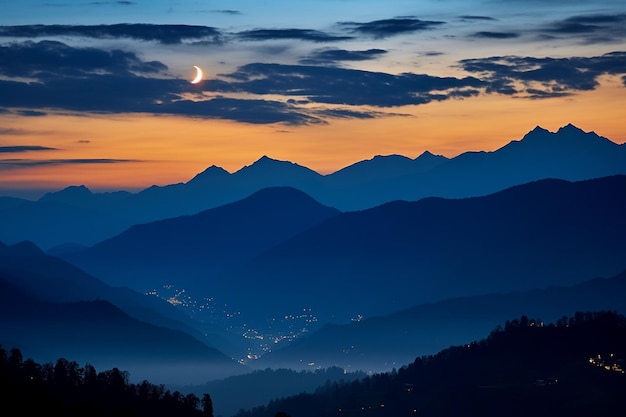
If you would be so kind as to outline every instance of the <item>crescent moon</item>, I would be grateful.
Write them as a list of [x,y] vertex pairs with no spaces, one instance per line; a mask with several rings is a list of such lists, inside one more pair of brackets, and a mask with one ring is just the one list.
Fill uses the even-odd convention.
[[200,82],[202,80],[203,74],[202,70],[198,66],[194,66],[194,67],[196,70],[196,74],[195,78],[191,81],[192,84],[196,84]]

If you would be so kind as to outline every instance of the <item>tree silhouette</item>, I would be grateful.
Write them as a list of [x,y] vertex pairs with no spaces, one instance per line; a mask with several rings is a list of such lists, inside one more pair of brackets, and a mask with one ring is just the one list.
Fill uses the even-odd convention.
[[213,402],[211,397],[209,393],[204,393],[201,401],[202,407],[202,412],[204,417],[214,417],[214,411]]

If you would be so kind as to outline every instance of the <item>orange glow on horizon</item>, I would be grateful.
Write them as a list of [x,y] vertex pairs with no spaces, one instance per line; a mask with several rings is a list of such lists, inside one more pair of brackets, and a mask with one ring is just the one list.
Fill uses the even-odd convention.
[[185,182],[211,165],[217,165],[232,173],[266,155],[275,159],[292,161],[323,174],[328,174],[359,161],[378,155],[400,154],[414,158],[426,150],[449,157],[468,151],[495,150],[511,141],[520,139],[537,125],[552,131],[571,122],[585,131],[593,131],[618,143],[626,143],[626,127],[623,122],[624,88],[617,79],[605,78],[602,88],[563,98],[532,100],[493,95],[392,109],[387,111],[411,115],[365,120],[332,119],[327,125],[299,126],[242,124],[230,121],[136,114],[132,115],[92,115],[88,116],[52,115],[26,118],[9,115],[0,117],[5,133],[2,137],[2,146],[35,145],[51,147],[57,150],[4,154],[1,159],[34,159],[41,160],[96,159],[126,160],[126,162],[45,165],[34,168],[4,168],[0,183],[0,188],[59,188],[83,184],[92,189],[142,189],[150,186]]

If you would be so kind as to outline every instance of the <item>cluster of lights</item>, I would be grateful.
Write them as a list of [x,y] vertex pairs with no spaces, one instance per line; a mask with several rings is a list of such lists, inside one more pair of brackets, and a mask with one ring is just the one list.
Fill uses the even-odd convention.
[[[146,295],[155,296],[164,300],[174,306],[181,308],[192,317],[208,322],[222,325],[229,331],[240,333],[241,337],[249,343],[247,355],[237,361],[243,363],[260,358],[264,354],[272,351],[272,347],[280,343],[293,341],[309,331],[309,327],[319,321],[310,308],[303,308],[299,314],[287,314],[277,318],[272,318],[265,329],[249,327],[243,320],[240,311],[229,311],[226,304],[222,306],[218,305],[213,298],[205,298],[198,303],[186,289],[179,289],[172,285],[164,285],[160,291],[155,290],[149,291]],[[359,321],[363,316],[358,316]]]
[[593,365],[597,366],[607,371],[615,372],[623,374],[626,372],[621,364],[622,360],[615,358],[615,354],[611,353],[608,359],[603,358],[599,353],[597,356],[589,358],[589,363]]

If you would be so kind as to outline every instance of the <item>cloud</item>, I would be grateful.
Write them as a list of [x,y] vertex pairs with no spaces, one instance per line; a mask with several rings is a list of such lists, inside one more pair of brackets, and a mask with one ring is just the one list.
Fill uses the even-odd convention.
[[14,43],[6,45],[0,45],[0,74],[11,77],[33,77],[42,80],[61,77],[86,77],[96,74],[127,74],[132,72],[149,73],[156,73],[166,71],[168,67],[157,61],[143,61],[134,53],[117,49],[109,51],[95,48],[75,48],[56,41],[43,41],[37,42],[27,41],[20,43]]
[[21,116],[30,117],[41,117],[46,115],[47,113],[45,112],[33,110],[18,110],[16,113]]
[[231,10],[228,9],[224,10],[213,10],[214,13],[226,14],[229,15],[239,15],[243,14],[241,12],[236,10]]
[[207,80],[205,86],[208,90],[224,93],[245,93],[263,95],[279,95],[305,97],[312,102],[330,104],[353,105],[369,105],[383,107],[424,104],[436,100],[444,100],[451,97],[450,93],[459,90],[482,88],[485,83],[475,77],[468,77],[461,79],[453,77],[440,77],[418,74],[406,73],[397,75],[331,67],[255,63],[243,66],[233,73],[223,76],[229,80]]
[[132,1],[125,1],[122,0],[118,1],[95,1],[88,4],[95,5],[121,5],[123,6],[136,5],[136,3]]
[[[161,77],[155,79],[144,75],[140,72],[163,74],[167,67],[159,62],[144,62],[134,53],[116,50],[107,51],[90,48],[76,48],[54,41],[28,42],[0,46],[0,76],[18,79],[0,79],[0,95],[3,99],[3,107],[13,109],[17,113],[30,115],[45,114],[42,110],[52,111],[57,110],[83,112],[172,114],[194,117],[225,119],[248,123],[281,123],[294,125],[324,123],[325,114],[315,110],[304,109],[301,103],[290,103],[274,100],[217,97],[196,101],[184,97],[189,94],[198,94],[197,87],[184,80]],[[356,111],[351,114],[355,117],[364,117],[369,113]],[[35,79],[30,82],[24,81],[23,77]]]
[[343,22],[339,24],[355,32],[379,38],[384,38],[396,35],[434,29],[445,22],[437,21],[425,21],[413,18],[392,18],[362,23],[350,22]]
[[255,41],[275,40],[284,39],[293,39],[317,42],[331,42],[354,39],[353,37],[347,36],[340,36],[328,34],[320,31],[308,29],[293,29],[256,29],[237,33],[238,37],[244,40]]
[[[140,75],[162,73],[168,68],[158,61],[143,61],[134,53],[118,50],[107,51],[93,48],[75,48],[56,41],[46,41],[36,42],[28,41],[0,46],[0,75],[11,78],[19,77],[19,81],[4,79],[0,80],[0,94],[3,98],[3,106],[26,110],[17,110],[23,115],[43,115],[42,109],[60,109],[82,111],[126,112],[145,110],[148,104],[161,100],[169,101],[176,98],[188,88],[188,83],[182,80],[150,78]],[[24,76],[35,80],[30,82],[21,81]]]
[[293,125],[315,124],[322,123],[321,119],[308,114],[297,107],[288,103],[273,100],[251,99],[241,99],[221,97],[209,100],[199,101],[181,100],[161,105],[154,111],[172,114],[233,120],[246,123],[259,124],[282,123]]
[[[281,123],[292,125],[325,123],[329,118],[364,118],[383,117],[383,113],[344,108],[318,109],[310,108],[309,103],[348,105],[369,104],[379,106],[395,106],[405,104],[418,104],[447,98],[440,90],[464,89],[481,84],[475,79],[442,78],[407,74],[399,76],[380,73],[308,66],[290,66],[253,64],[243,67],[221,79],[205,80],[201,87],[212,93],[245,93],[261,96],[269,94],[286,96],[285,100],[257,98],[237,98],[218,96],[207,99],[199,95],[198,86],[191,85],[188,81],[163,77],[153,78],[144,75],[155,73],[163,76],[167,67],[159,62],[145,62],[134,53],[116,50],[108,51],[89,48],[77,48],[53,41],[33,42],[29,41],[0,47],[0,74],[6,79],[0,79],[0,94],[3,98],[3,106],[15,111],[41,114],[55,110],[85,112],[173,114],[194,117],[225,119],[248,123]],[[382,54],[381,50],[333,52],[330,56],[357,59]],[[188,94],[195,94],[198,99],[190,99]],[[30,82],[24,81],[23,77],[32,78]]]
[[546,33],[550,35],[564,35],[576,37],[580,37],[585,41],[589,43],[594,43],[613,42],[622,40],[626,38],[626,13],[616,14],[599,14],[579,15],[556,21],[540,29],[540,33]]
[[334,64],[343,61],[361,61],[374,59],[388,52],[386,50],[378,49],[358,50],[354,51],[341,49],[324,49],[315,51],[307,57],[300,60],[300,63],[311,65]]
[[500,32],[480,31],[482,32],[477,32],[472,35],[474,37],[482,38],[501,39],[507,39],[516,38],[520,36],[518,33],[508,32]]
[[134,162],[143,162],[142,160],[120,159],[92,158],[90,159],[50,159],[46,160],[24,159],[4,159],[0,160],[0,170],[5,170],[28,167],[46,166],[67,165],[101,164],[110,164]]
[[498,20],[492,17],[476,15],[463,15],[458,17],[463,20],[489,21],[493,21]]
[[[33,151],[41,151],[58,150],[55,148],[40,146],[34,146],[24,145],[22,146],[0,146],[0,153],[17,153]],[[4,134],[1,130],[0,134]],[[7,134],[13,134],[12,132]]]
[[37,38],[55,36],[69,36],[95,38],[127,38],[145,41],[154,41],[165,44],[179,44],[185,41],[199,41],[217,43],[221,43],[221,32],[214,27],[202,26],[151,24],[113,24],[111,25],[32,25],[10,26],[0,26],[0,36],[18,38]]
[[626,74],[626,52],[615,52],[593,57],[545,58],[506,56],[460,60],[461,67],[467,71],[480,74],[481,78],[489,83],[486,91],[490,92],[511,95],[515,94],[531,98],[558,97],[571,94],[576,91],[593,90],[599,85],[598,78],[603,75],[621,75]]
[[0,135],[22,135],[27,134],[27,131],[23,130],[24,129],[4,128],[0,128]]

